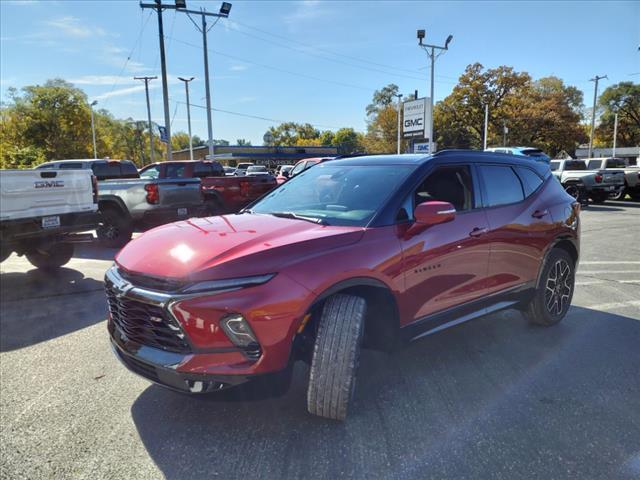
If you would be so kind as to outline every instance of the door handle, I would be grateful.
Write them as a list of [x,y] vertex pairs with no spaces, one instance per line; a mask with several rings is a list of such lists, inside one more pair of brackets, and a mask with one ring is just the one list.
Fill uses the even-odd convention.
[[543,210],[537,210],[532,213],[532,217],[539,219],[544,217],[544,216],[548,215],[549,211],[545,209]]
[[484,228],[476,227],[469,233],[469,236],[474,237],[478,237],[488,232],[488,228]]

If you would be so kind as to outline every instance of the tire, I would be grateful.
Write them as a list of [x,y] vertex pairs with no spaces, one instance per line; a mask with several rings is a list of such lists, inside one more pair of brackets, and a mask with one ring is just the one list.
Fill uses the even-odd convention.
[[607,197],[611,200],[618,201],[624,200],[626,196],[627,192],[626,193],[626,188],[622,187],[624,188],[620,189],[617,193],[612,194]]
[[104,246],[111,248],[118,248],[123,246],[131,240],[132,236],[132,227],[130,221],[121,210],[113,208],[106,208],[101,211],[102,219],[96,231],[98,239]]
[[326,300],[319,323],[310,370],[307,398],[307,408],[310,413],[326,418],[342,421],[346,419],[348,407],[355,390],[356,376],[363,333],[366,304],[364,298],[343,294],[336,294]]
[[[545,261],[540,281],[533,298],[523,313],[530,323],[543,326],[550,326],[558,323],[564,318],[569,309],[574,291],[575,275],[575,265],[573,259],[565,250],[554,248],[548,255]],[[560,279],[559,283],[554,279]]]
[[222,205],[219,200],[215,198],[205,200],[205,207],[207,216],[215,216],[223,214],[223,209]]
[[592,194],[591,197],[590,197],[594,204],[603,204],[606,202],[607,198],[607,194]]
[[580,194],[580,186],[574,183],[570,183],[564,186],[565,192],[575,199],[577,200],[579,198]]
[[70,243],[57,243],[55,244],[49,245],[26,252],[26,256],[29,262],[34,266],[43,270],[54,270],[68,263],[72,257],[74,252],[74,245]]

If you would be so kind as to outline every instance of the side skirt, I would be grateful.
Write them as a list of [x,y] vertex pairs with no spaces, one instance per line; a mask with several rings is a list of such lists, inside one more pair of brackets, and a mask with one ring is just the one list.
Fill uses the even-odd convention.
[[530,300],[535,290],[535,282],[529,282],[500,292],[454,307],[423,317],[406,326],[401,328],[400,333],[402,340],[409,342],[476,318],[502,310],[518,306]]

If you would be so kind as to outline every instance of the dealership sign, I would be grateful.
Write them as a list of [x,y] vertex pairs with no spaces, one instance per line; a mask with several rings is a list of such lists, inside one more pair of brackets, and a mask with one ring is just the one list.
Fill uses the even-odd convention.
[[430,98],[423,98],[403,103],[403,138],[425,138],[428,132],[430,116]]
[[[429,154],[430,152],[429,147],[429,143],[427,142],[425,143],[415,143],[413,146],[413,152],[416,153]],[[437,151],[437,147],[435,143],[434,142],[433,148],[434,152]]]

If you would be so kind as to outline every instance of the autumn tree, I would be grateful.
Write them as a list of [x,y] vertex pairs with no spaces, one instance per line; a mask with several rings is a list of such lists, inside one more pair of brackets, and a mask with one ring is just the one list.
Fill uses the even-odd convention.
[[622,82],[605,89],[597,102],[602,110],[599,124],[595,136],[595,142],[597,146],[610,147],[613,142],[614,120],[615,113],[618,113],[617,147],[627,147],[640,145],[640,85],[632,82]]
[[[374,92],[371,103],[366,107],[367,119],[367,133],[362,141],[364,149],[370,153],[393,153],[397,151],[397,137],[398,119],[397,96],[399,93],[399,87],[394,84],[389,84],[381,89]],[[403,96],[403,100],[413,100],[414,94]],[[407,141],[402,141],[401,152],[406,148]]]

